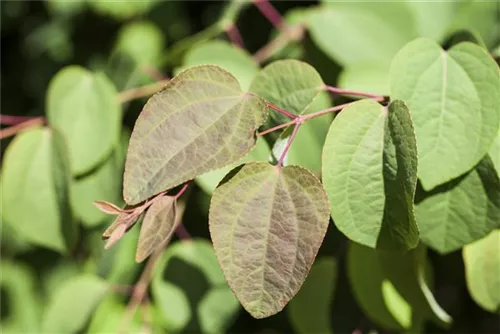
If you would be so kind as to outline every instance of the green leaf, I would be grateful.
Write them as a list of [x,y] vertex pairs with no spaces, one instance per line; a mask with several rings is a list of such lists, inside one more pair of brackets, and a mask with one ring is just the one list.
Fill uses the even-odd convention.
[[491,312],[500,313],[500,230],[495,230],[485,237],[475,242],[464,247],[463,252],[463,257],[465,266],[466,278],[468,289],[473,299],[483,308]]
[[500,227],[500,182],[490,158],[485,157],[473,171],[459,178],[438,187],[429,193],[422,192],[416,206],[416,215],[420,228],[422,240],[430,247],[442,254],[449,253],[484,237],[494,229]]
[[157,249],[164,245],[165,241],[169,239],[175,230],[176,210],[176,199],[172,196],[164,196],[155,200],[146,213],[141,225],[141,229],[135,258],[137,262],[141,262],[145,259]]
[[392,252],[378,252],[379,261],[385,275],[399,293],[412,307],[415,313],[424,318],[430,320],[443,327],[448,327],[452,322],[452,318],[440,306],[435,299],[426,281],[426,271],[427,253],[426,248],[420,244],[418,247],[404,254],[399,254]]
[[62,137],[55,131],[49,128],[34,128],[19,134],[6,149],[2,170],[2,216],[9,225],[23,238],[32,243],[64,253],[71,247],[76,238],[77,227],[72,218],[70,203],[70,174],[66,148]]
[[498,110],[500,103],[500,76],[497,66],[485,50],[471,43],[461,43],[444,52],[437,43],[427,39],[417,39],[404,47],[395,57],[391,67],[391,98],[404,100],[410,108],[415,127],[419,156],[419,166],[418,175],[424,189],[429,190],[461,175],[474,167],[488,151],[497,133],[500,122],[500,114]]
[[203,239],[193,239],[188,241],[177,242],[168,247],[159,262],[152,284],[152,292],[155,303],[162,313],[165,328],[170,332],[223,333],[230,326],[239,308],[238,302],[225,282],[224,277],[219,267],[211,244]]
[[[324,115],[324,116],[311,119],[302,124],[293,141],[285,158],[283,165],[297,165],[309,169],[318,177],[321,173],[322,148],[332,119],[332,115]],[[288,142],[288,140],[293,131],[294,126],[290,126],[283,131],[273,145],[273,156],[277,162]],[[303,114],[306,114],[322,110],[331,107],[331,101],[328,92],[321,92]]]
[[24,265],[3,259],[0,263],[0,285],[2,292],[2,319],[0,329],[2,333],[35,333],[40,331],[39,325],[42,305],[35,281],[36,274],[30,270],[30,268]]
[[499,129],[498,134],[491,146],[489,152],[488,156],[489,155],[491,159],[498,176],[500,179],[500,127]]
[[[250,87],[251,92],[263,98],[268,102],[297,115],[304,113],[307,108],[324,88],[324,84],[318,72],[310,65],[301,61],[288,59],[290,60],[284,60],[276,61],[268,65],[257,74]],[[277,121],[286,121],[290,119],[282,115],[274,112],[270,114]]]
[[332,316],[330,310],[335,289],[335,285],[337,273],[337,264],[334,258],[321,258],[315,262],[301,289],[291,301],[288,307],[288,314],[291,324],[297,333],[332,333],[332,329],[331,320]]
[[389,95],[389,81],[388,68],[385,66],[373,65],[355,65],[344,68],[339,77],[338,87],[358,91],[382,95]]
[[104,281],[94,276],[86,275],[82,275],[66,281],[52,297],[48,304],[43,317],[42,328],[42,332],[53,333],[65,333],[81,331],[84,327],[94,310],[109,288],[108,284]]
[[149,21],[134,21],[123,26],[118,33],[117,39],[114,52],[120,52],[125,54],[132,58],[138,67],[146,65],[154,66],[158,65],[165,47],[165,39],[161,30],[153,23]]
[[330,57],[344,66],[355,65],[377,64],[381,66],[388,66],[392,58],[405,43],[416,36],[413,14],[407,4],[399,2],[374,3],[370,2],[354,2],[329,2],[311,12],[308,23],[309,31],[314,42]]
[[125,131],[122,135],[121,145],[114,150],[109,158],[91,174],[84,177],[76,179],[72,184],[72,206],[76,215],[83,223],[87,227],[93,227],[101,224],[109,218],[109,215],[96,208],[93,204],[94,201],[105,201],[113,203],[119,203],[122,201],[121,196],[123,165],[125,160],[125,153],[128,140],[128,135]]
[[[89,326],[85,333],[93,333],[97,334],[110,333],[115,333],[120,327],[122,319],[126,311],[126,306],[121,302],[119,297],[115,295],[108,295],[98,305],[93,313]],[[141,310],[135,314],[126,330],[131,333],[143,333],[141,326]]]
[[492,43],[498,40],[495,27],[498,23],[498,3],[494,1],[462,1],[457,4],[457,10],[449,27],[448,31],[452,32],[462,30],[469,30],[476,34],[480,35],[483,41],[485,41],[487,46],[492,46]]
[[411,325],[412,309],[410,305],[404,300],[384,274],[378,260],[377,254],[374,250],[356,243],[350,241],[347,256],[347,273],[354,296],[365,314],[373,321],[386,329],[395,330],[399,331],[405,329],[409,329]]
[[160,1],[155,0],[127,1],[128,0],[117,1],[107,2],[109,1],[92,0],[88,0],[88,4],[92,10],[99,14],[111,17],[117,20],[124,20],[132,17],[141,15],[145,14],[153,8]]
[[219,66],[234,75],[239,82],[243,90],[248,90],[252,81],[260,68],[257,63],[248,52],[225,41],[217,40],[209,41],[191,48],[184,57],[183,66],[175,70],[176,75],[188,67],[197,65],[210,64]]
[[414,15],[415,26],[419,36],[422,37],[427,37],[437,41],[442,41],[446,34],[451,23],[455,16],[457,11],[458,3],[450,1],[437,2],[423,1],[418,1],[406,0],[406,4]]
[[219,263],[231,288],[245,309],[255,318],[264,318],[281,311],[291,298],[297,293],[305,279],[325,235],[329,220],[328,200],[321,184],[317,178],[307,170],[297,166],[278,168],[269,164],[260,162],[250,162],[238,170],[233,170],[234,176],[228,181],[220,185],[213,194],[209,214],[210,232]]
[[268,162],[270,155],[270,151],[269,146],[266,141],[262,136],[259,136],[256,141],[256,145],[250,153],[246,156],[236,163],[230,165],[223,168],[212,171],[204,174],[200,176],[195,179],[196,182],[207,194],[211,195],[221,180],[233,169],[239,165],[246,162],[251,161],[257,161]]
[[119,141],[121,122],[121,113],[114,86],[103,74],[95,74],[77,66],[71,66],[65,68],[56,74],[50,84],[47,95],[47,116],[50,124],[64,135],[68,143],[72,173],[76,175],[88,172],[106,159]]
[[401,101],[395,101],[387,108],[371,100],[362,100],[344,109],[331,125],[323,150],[323,180],[331,205],[332,217],[337,226],[349,239],[370,247],[389,250],[404,251],[415,247],[418,243],[418,231],[413,212],[413,199],[416,185],[417,161],[417,153],[412,124],[408,109]]
[[237,81],[231,74],[216,66],[206,65],[189,68],[170,81],[163,90],[150,98],[136,122],[130,141],[125,168],[124,181],[124,199],[130,205],[136,204],[160,192],[173,187],[204,173],[217,169],[238,161],[252,150],[255,144],[255,131],[264,121],[268,112],[264,101],[258,97],[242,92]]

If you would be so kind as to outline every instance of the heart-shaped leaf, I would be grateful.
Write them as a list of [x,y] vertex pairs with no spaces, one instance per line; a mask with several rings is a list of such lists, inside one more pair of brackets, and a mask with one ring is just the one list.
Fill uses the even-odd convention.
[[63,137],[56,131],[49,128],[35,128],[19,134],[7,148],[4,158],[2,169],[2,215],[5,220],[18,234],[29,242],[49,248],[62,253],[66,252],[73,244],[76,238],[77,226],[72,216],[70,202],[70,174],[67,149]]
[[159,247],[162,246],[165,241],[170,238],[175,229],[176,208],[175,207],[176,201],[174,196],[164,196],[155,200],[146,213],[141,225],[141,229],[135,258],[137,262],[141,262],[151,254]]
[[[296,115],[302,114],[324,88],[324,84],[322,79],[318,72],[310,65],[304,62],[296,60],[288,59],[273,62],[260,71],[253,81],[250,87],[251,92],[263,98],[267,101]],[[271,113],[272,117],[277,121],[284,121],[289,120],[287,117],[276,113]]]
[[500,182],[490,158],[486,156],[475,169],[466,175],[442,185],[428,193],[418,192],[418,203],[415,210],[416,216],[419,223],[422,240],[430,247],[443,254],[457,250],[468,244],[484,237],[496,228],[500,228]]
[[426,39],[417,39],[404,47],[396,56],[391,64],[390,82],[391,98],[404,100],[408,105],[412,115],[418,147],[419,163],[418,175],[424,189],[428,190],[462,175],[474,167],[488,151],[497,134],[500,123],[500,73],[494,61],[483,48],[468,42],[458,44],[446,51],[433,41]]
[[323,148],[323,181],[330,200],[332,217],[338,228],[349,238],[364,245],[374,248],[403,251],[416,247],[419,235],[413,212],[413,201],[417,178],[417,153],[412,124],[408,109],[401,101],[395,101],[387,108],[369,99],[355,103],[343,110],[332,123]]
[[264,100],[241,91],[239,83],[231,74],[216,66],[210,65],[189,68],[171,80],[162,91],[151,97],[139,116],[131,136],[125,167],[124,182],[124,199],[129,204],[136,204],[160,192],[173,187],[204,173],[236,162],[252,150],[255,144],[255,131],[264,121],[268,113]]
[[255,318],[264,318],[279,312],[298,291],[305,279],[325,235],[329,220],[328,200],[321,184],[317,178],[307,170],[297,166],[290,166],[279,168],[266,163],[251,162],[238,169],[233,170],[234,176],[215,190],[212,197],[209,216],[210,232],[219,263],[231,288],[246,310]]
[[51,80],[47,95],[47,115],[49,123],[63,134],[68,144],[72,174],[79,175],[89,171],[108,157],[119,141],[121,126],[121,113],[120,106],[116,97],[116,89],[106,76],[102,74],[95,74],[83,68],[76,66],[72,66],[63,69]]

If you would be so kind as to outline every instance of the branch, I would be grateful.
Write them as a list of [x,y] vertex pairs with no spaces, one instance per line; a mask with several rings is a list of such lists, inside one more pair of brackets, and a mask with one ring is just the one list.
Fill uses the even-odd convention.
[[270,108],[288,117],[293,119],[297,118],[297,115],[296,115],[281,108],[268,102],[266,102],[266,105]]
[[378,98],[383,96],[375,94],[362,92],[357,91],[344,89],[327,85],[325,85],[324,88],[326,90],[336,94],[349,95],[359,96],[363,97],[372,98]]
[[[347,103],[329,108],[315,112],[310,114],[302,115],[293,115],[297,117],[292,120],[288,122],[284,123],[258,133],[257,132],[257,136],[262,136],[280,129],[293,125],[298,125],[303,123],[310,119],[322,116],[329,113],[341,111],[343,109],[357,102],[358,101],[353,102]],[[383,102],[386,98],[382,96],[377,96],[370,99],[379,102]]]
[[279,50],[290,42],[295,41],[299,41],[303,39],[305,31],[305,29],[303,25],[298,24],[293,26],[288,26],[279,33],[274,39],[269,42],[256,52],[253,56],[254,60],[261,63],[268,59],[273,55]]
[[287,153],[288,153],[289,150],[292,142],[296,135],[299,129],[302,124],[302,121],[300,120],[295,123],[295,126],[291,135],[289,138],[287,143],[281,155],[277,164],[277,168],[281,168]]
[[281,15],[268,0],[254,0],[253,3],[266,19],[277,29],[282,29],[285,23]]
[[[44,117],[38,117],[36,118],[32,118],[28,120],[13,126],[0,130],[0,139],[3,139],[12,136],[21,131],[33,127],[37,126],[42,125],[46,122]],[[3,118],[6,116],[4,115],[1,117]]]
[[240,48],[245,49],[245,45],[244,44],[243,39],[238,28],[237,28],[236,24],[232,23],[228,25],[227,25],[225,29],[225,31],[228,37],[232,44]]
[[138,98],[145,97],[152,95],[162,89],[169,81],[168,79],[164,80],[158,81],[157,82],[147,85],[136,88],[129,89],[119,93],[117,97],[119,102],[124,103]]

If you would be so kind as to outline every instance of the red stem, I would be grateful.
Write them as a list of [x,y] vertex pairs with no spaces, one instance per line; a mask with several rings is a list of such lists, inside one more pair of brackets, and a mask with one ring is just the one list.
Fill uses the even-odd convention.
[[24,116],[6,115],[2,114],[1,116],[0,114],[0,124],[9,125],[15,125],[34,119],[41,118],[39,117]]
[[238,28],[237,27],[234,23],[229,24],[225,30],[225,31],[228,37],[232,44],[240,48],[245,49],[245,45],[244,44],[243,39]]
[[295,126],[293,131],[290,137],[289,138],[284,150],[283,151],[281,155],[277,164],[277,168],[281,168],[284,161],[285,157],[289,150],[292,142],[298,131],[302,123],[302,121],[301,119],[297,119],[299,120],[295,122]]
[[295,119],[297,118],[297,115],[291,113],[279,107],[268,102],[266,102],[267,106],[272,109],[290,118]]
[[350,95],[366,97],[371,98],[377,98],[382,96],[380,95],[370,93],[366,93],[357,91],[344,89],[327,85],[325,85],[325,89],[333,93],[337,94]]
[[0,139],[3,139],[12,136],[21,131],[29,128],[37,126],[42,125],[45,123],[45,119],[42,115],[41,117],[32,118],[28,120],[21,123],[19,123],[10,127],[0,130]]
[[294,120],[284,123],[274,127],[258,133],[257,135],[260,136],[262,136],[275,131],[281,129],[285,127],[287,127],[296,123],[297,118],[294,119]]
[[265,0],[254,0],[253,3],[266,19],[277,29],[281,29],[284,21],[280,13],[274,8],[269,1]]
[[191,181],[189,181],[184,184],[184,185],[175,196],[175,199],[177,199],[184,194],[187,189],[189,186]]

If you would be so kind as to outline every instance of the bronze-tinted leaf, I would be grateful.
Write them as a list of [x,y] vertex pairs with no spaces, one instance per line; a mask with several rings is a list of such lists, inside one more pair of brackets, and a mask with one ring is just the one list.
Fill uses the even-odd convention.
[[255,131],[264,121],[268,112],[265,102],[260,98],[242,91],[238,82],[233,75],[215,65],[202,65],[185,70],[169,82],[163,90],[151,97],[138,118],[131,136],[125,167],[124,182],[124,200],[131,205],[136,204],[160,192],[178,185],[199,175],[225,166],[238,161],[252,150],[256,142]]
[[176,201],[174,196],[164,196],[157,199],[151,206],[147,212],[142,223],[136,254],[135,258],[137,262],[141,262],[151,254],[167,240],[171,236],[175,229],[176,207]]
[[326,232],[329,221],[329,204],[324,190],[318,179],[306,169],[296,166],[280,168],[261,162],[252,162],[244,165],[241,169],[233,171],[234,175],[229,181],[220,185],[213,193],[209,216],[210,232],[218,260],[230,286],[246,310],[256,318],[268,317],[282,310],[291,298],[297,293],[305,279],[314,260]]

